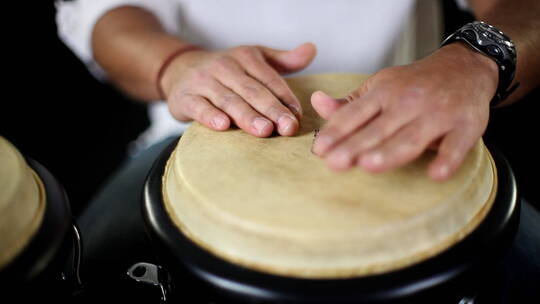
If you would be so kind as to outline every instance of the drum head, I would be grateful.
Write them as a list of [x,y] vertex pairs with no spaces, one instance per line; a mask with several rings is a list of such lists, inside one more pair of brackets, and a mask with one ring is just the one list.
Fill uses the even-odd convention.
[[[24,157],[11,145],[0,136],[0,150],[7,149],[0,152],[0,188],[2,188],[0,202],[0,225],[2,237],[0,243],[0,256],[8,257],[0,268],[0,284],[8,286],[7,291],[15,293],[30,286],[25,283],[39,284],[38,280],[59,279],[60,272],[71,249],[72,241],[69,232],[73,224],[69,202],[63,188],[49,171],[35,160]],[[14,243],[8,242],[14,238]]]
[[13,260],[27,245],[35,234],[43,219],[45,207],[45,194],[43,184],[35,172],[27,164],[25,160],[18,150],[2,137],[0,137],[0,252],[0,270],[13,261]]
[[474,147],[455,176],[444,183],[432,181],[426,174],[429,162],[433,159],[434,153],[428,153],[408,166],[380,174],[373,174],[357,169],[341,172],[330,171],[322,160],[311,152],[314,132],[324,124],[310,105],[310,94],[319,88],[335,96],[344,96],[366,77],[361,75],[311,75],[287,80],[302,104],[304,111],[299,135],[292,137],[277,136],[269,138],[256,138],[239,129],[217,132],[198,124],[193,124],[184,134],[166,167],[163,188],[166,209],[178,228],[194,242],[218,256],[233,263],[272,274],[303,278],[346,278],[378,274],[406,267],[439,253],[462,239],[481,222],[491,207],[496,191],[496,176],[495,167],[489,153],[481,142]]
[[171,155],[172,148],[164,152],[149,176],[146,186],[144,212],[151,230],[167,256],[187,266],[200,276],[220,287],[259,298],[305,296],[305,287],[310,287],[313,298],[354,299],[412,293],[438,284],[460,273],[471,260],[459,255],[460,247],[480,231],[481,237],[485,237],[482,226],[496,210],[503,209],[497,219],[499,228],[508,226],[507,214],[513,214],[516,200],[515,184],[505,161],[496,165],[481,142],[471,152],[457,178],[445,183],[435,183],[426,178],[425,167],[431,156],[427,155],[412,165],[388,174],[372,175],[361,172],[333,173],[309,151],[314,131],[321,123],[309,109],[309,94],[316,89],[323,89],[337,96],[342,95],[358,84],[362,77],[357,75],[325,75],[288,80],[306,110],[299,137],[292,138],[278,137],[263,139],[251,137],[238,130],[219,133],[196,126],[190,128]]

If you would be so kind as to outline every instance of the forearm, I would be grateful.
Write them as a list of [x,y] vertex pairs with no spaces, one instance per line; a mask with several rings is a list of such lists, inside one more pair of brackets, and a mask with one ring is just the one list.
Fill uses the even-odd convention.
[[540,85],[540,58],[538,51],[540,48],[540,17],[540,1],[534,0],[470,0],[471,4],[477,20],[485,21],[500,29],[512,39],[516,46],[518,56],[517,60],[516,81],[520,81],[520,87],[503,103],[506,105],[518,100],[536,87]]
[[184,46],[186,42],[165,32],[157,18],[143,9],[135,7],[124,6],[110,11],[99,20],[94,28],[92,36],[92,46],[94,58],[107,73],[111,81],[124,91],[135,98],[147,101],[158,100],[160,96],[155,82],[160,68],[167,56],[176,50]]

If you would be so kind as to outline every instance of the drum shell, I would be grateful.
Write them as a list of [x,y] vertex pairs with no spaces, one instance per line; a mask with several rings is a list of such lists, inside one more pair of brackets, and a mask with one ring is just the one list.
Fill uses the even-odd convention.
[[26,158],[28,165],[36,172],[43,184],[46,196],[44,215],[40,226],[27,245],[17,257],[0,272],[0,283],[4,286],[9,286],[8,290],[15,292],[23,290],[47,290],[53,281],[62,281],[61,275],[64,265],[70,254],[73,244],[71,229],[73,225],[73,221],[68,198],[63,188],[52,174],[43,166],[34,159]]
[[[157,159],[146,181],[142,206],[148,232],[155,246],[158,258],[176,279],[176,284],[182,285],[178,290],[195,289],[199,288],[204,294],[205,286],[210,286],[220,294],[236,302],[249,303],[416,303],[435,301],[441,303],[441,294],[446,300],[475,292],[480,278],[493,277],[486,274],[501,257],[509,247],[516,232],[519,219],[519,202],[516,184],[511,168],[501,153],[492,147],[490,149],[498,170],[498,192],[493,207],[479,227],[462,241],[438,255],[425,261],[401,270],[374,276],[350,279],[326,280],[299,279],[266,274],[232,264],[222,260],[197,246],[181,233],[168,216],[164,208],[161,188],[163,172],[167,161],[177,143],[172,143]],[[193,284],[193,278],[201,282]]]

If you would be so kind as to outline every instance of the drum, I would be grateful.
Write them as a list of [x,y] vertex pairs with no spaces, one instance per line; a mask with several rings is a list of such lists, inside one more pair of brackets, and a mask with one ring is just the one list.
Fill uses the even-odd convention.
[[[39,297],[36,293],[38,290],[47,293],[58,293],[60,289],[70,290],[80,286],[79,270],[81,250],[80,236],[71,215],[70,206],[65,191],[50,172],[38,162],[32,159],[23,157],[19,151],[4,138],[0,136],[0,235],[0,281],[3,286],[8,286],[7,290],[13,292],[19,292],[18,297],[32,296]],[[58,282],[58,290],[51,290],[54,282]],[[63,269],[65,264],[72,265],[73,269],[67,270]],[[71,255],[74,263],[65,263]],[[70,276],[69,282],[65,276]]]
[[458,301],[476,293],[475,286],[479,276],[492,267],[510,245],[518,223],[518,198],[516,184],[509,164],[496,149],[488,150],[481,141],[473,148],[455,177],[444,183],[430,181],[425,168],[434,155],[427,153],[407,167],[376,175],[357,170],[337,173],[331,171],[310,151],[315,131],[324,123],[310,106],[309,97],[316,90],[323,90],[335,96],[342,96],[358,85],[367,76],[326,74],[292,78],[287,81],[305,108],[299,135],[292,137],[255,138],[239,130],[216,132],[194,123],[180,139],[163,152],[154,165],[144,186],[143,212],[148,230],[163,264],[184,291],[197,279],[227,298],[242,303],[410,303]]

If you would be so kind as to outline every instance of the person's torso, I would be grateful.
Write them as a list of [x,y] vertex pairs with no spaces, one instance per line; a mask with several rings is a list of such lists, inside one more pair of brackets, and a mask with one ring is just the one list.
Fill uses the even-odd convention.
[[395,46],[402,31],[414,7],[415,0],[385,1],[341,0],[230,0],[225,1],[215,0],[176,0],[179,4],[179,18],[181,25],[180,35],[187,40],[215,49],[223,49],[243,45],[257,44],[276,48],[291,49],[306,41],[312,42],[317,46],[318,52],[317,57],[304,73],[340,72],[371,73],[382,67],[392,63]]
[[[345,0],[172,0],[178,4],[178,12],[176,17],[180,24],[177,34],[188,41],[212,49],[218,50],[243,45],[261,45],[282,49],[291,49],[305,42],[313,42],[317,47],[317,55],[312,64],[298,74],[323,73],[358,73],[369,74],[388,66],[407,63],[426,54],[426,50],[434,49],[439,41],[440,29],[438,25],[438,2],[409,0],[390,1]],[[181,133],[188,124],[175,122],[164,103],[158,103],[150,107],[150,118],[152,125],[138,141],[146,146],[168,136]]]

